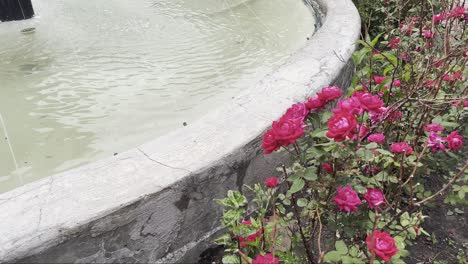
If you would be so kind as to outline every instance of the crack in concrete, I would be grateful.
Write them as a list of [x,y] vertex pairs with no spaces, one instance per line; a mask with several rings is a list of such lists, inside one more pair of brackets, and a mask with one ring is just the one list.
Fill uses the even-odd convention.
[[184,168],[176,167],[171,166],[158,161],[152,158],[146,153],[144,151],[137,147],[136,149],[142,153],[146,158],[153,162],[166,167],[173,169],[185,171],[191,173],[193,172],[189,170]]

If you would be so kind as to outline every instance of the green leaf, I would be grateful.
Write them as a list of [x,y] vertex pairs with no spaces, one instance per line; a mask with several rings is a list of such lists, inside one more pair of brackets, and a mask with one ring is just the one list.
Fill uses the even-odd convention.
[[398,65],[398,58],[391,52],[385,52],[381,53],[390,61],[390,63],[394,65],[394,66]]
[[307,206],[308,202],[307,199],[303,198],[301,198],[297,200],[297,204],[299,207],[303,207]]
[[378,34],[371,42],[370,44],[372,47],[376,47],[375,46],[378,42],[380,38],[385,34],[383,33]]
[[386,75],[395,68],[393,65],[391,65],[387,66],[384,70],[383,73],[384,77]]
[[357,246],[352,246],[349,250],[349,255],[353,257],[357,257],[359,251],[359,247]]
[[291,194],[295,193],[303,189],[304,185],[305,185],[305,181],[303,179],[299,178],[298,178],[294,180],[292,185],[288,192]]
[[304,178],[309,181],[313,181],[317,180],[318,177],[317,176],[316,169],[314,168],[307,168],[305,174],[304,173]]
[[373,152],[367,149],[362,148],[360,149],[355,153],[358,155],[358,156],[363,158],[368,161],[370,161],[374,159],[374,155]]
[[378,148],[378,144],[374,142],[370,143],[365,146],[365,148],[371,150],[369,149],[374,149]]
[[341,254],[337,251],[330,251],[325,254],[323,259],[325,263],[331,263],[329,262],[335,263],[339,262],[341,259]]
[[238,256],[232,255],[225,255],[224,257],[223,255],[222,262],[224,264],[239,264],[241,263]]
[[323,123],[327,123],[328,121],[331,117],[332,116],[332,112],[322,112],[321,121]]
[[335,242],[335,247],[337,252],[338,252],[342,255],[346,254],[348,253],[348,249],[344,241],[343,240],[339,240]]
[[394,155],[390,152],[386,150],[382,149],[377,149],[377,153],[378,152],[381,154],[393,157]]
[[404,219],[400,221],[401,225],[404,227],[409,225],[410,223],[408,220]]
[[314,130],[311,134],[312,137],[320,138],[324,138],[327,136],[325,135],[327,132],[327,130],[315,129],[317,130]]

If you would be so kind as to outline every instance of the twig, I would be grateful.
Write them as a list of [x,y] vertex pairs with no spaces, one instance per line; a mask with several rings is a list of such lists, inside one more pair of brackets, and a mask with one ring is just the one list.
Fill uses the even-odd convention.
[[419,206],[428,201],[439,195],[443,192],[456,180],[462,175],[468,166],[468,162],[465,163],[465,164],[460,170],[448,183],[444,185],[444,187],[434,194],[414,204],[415,206]]

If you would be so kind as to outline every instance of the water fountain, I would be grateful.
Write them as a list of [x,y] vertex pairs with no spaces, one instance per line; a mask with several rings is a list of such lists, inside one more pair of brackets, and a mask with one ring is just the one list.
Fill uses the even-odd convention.
[[32,18],[34,15],[34,10],[32,5],[31,0],[0,0],[0,20],[1,22],[17,20],[23,20]]
[[[275,166],[282,162],[281,157],[264,157],[259,149],[262,134],[287,107],[331,83],[346,87],[352,65],[348,63],[360,33],[360,18],[351,0],[113,0],[78,1],[74,0],[32,0],[38,17],[16,23],[0,23],[0,134],[9,140],[0,141],[0,193],[0,241],[0,263],[103,263],[126,262],[177,263],[203,240],[218,229],[221,208],[213,203],[214,198],[224,197],[227,189],[235,189],[273,175]],[[308,9],[312,4],[316,14],[324,14],[323,24],[312,37],[314,15]],[[21,33],[25,26],[37,28],[33,35]]]

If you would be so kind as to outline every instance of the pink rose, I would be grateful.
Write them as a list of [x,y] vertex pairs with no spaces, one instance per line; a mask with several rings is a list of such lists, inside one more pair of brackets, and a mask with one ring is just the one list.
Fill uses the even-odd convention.
[[300,121],[303,121],[305,117],[309,114],[309,111],[304,103],[295,103],[297,104],[293,104],[286,112],[283,117],[287,119],[296,119]]
[[433,23],[436,25],[441,24],[439,23],[443,21],[447,18],[446,14],[442,13],[441,14],[437,14],[432,16]]
[[305,103],[306,107],[311,111],[318,110],[323,110],[327,102],[325,101],[324,101],[317,96],[318,97],[309,97],[307,101]]
[[395,38],[389,41],[389,45],[388,45],[390,49],[394,49],[398,47],[400,42],[400,39],[399,38]]
[[393,81],[392,85],[396,87],[401,87],[401,81],[398,79],[397,79]]
[[426,30],[424,31],[423,32],[423,36],[428,39],[431,39],[435,37],[436,33],[431,31],[432,30]]
[[361,108],[361,104],[358,98],[353,96],[354,97],[347,98],[342,100],[338,102],[337,107],[337,109],[335,109],[331,110],[335,113],[336,112],[346,112],[350,114],[360,114],[364,111]]
[[439,135],[435,132],[431,132],[427,142],[429,148],[430,147],[432,151],[432,152],[436,152],[439,148],[441,151],[445,151],[446,150],[444,144],[447,140]]
[[381,112],[380,108],[384,106],[384,105],[383,101],[379,98],[379,96],[365,92],[363,93],[358,93],[357,97],[361,104],[361,108],[372,112]]
[[279,120],[273,122],[272,127],[273,132],[277,141],[278,139],[283,147],[294,143],[297,139],[303,135],[304,131],[304,126],[302,121],[295,119],[282,118]]
[[463,105],[464,107],[468,107],[468,101],[464,101]]
[[238,238],[240,246],[240,247],[244,247],[243,248],[248,246],[247,242],[254,242],[262,235],[263,231],[263,229],[261,228],[256,232],[254,233],[247,236],[248,237],[239,236]]
[[321,92],[317,94],[318,98],[319,98],[322,100],[327,102],[332,101],[339,98],[343,95],[343,91],[338,87],[334,86],[328,86],[330,87],[326,87],[322,88]]
[[431,123],[433,124],[428,124],[424,126],[425,131],[428,132],[440,132],[444,131],[444,129],[440,124],[436,123]]
[[375,208],[380,210],[381,209],[380,206],[381,205],[385,204],[384,194],[383,193],[380,189],[376,188],[367,188],[367,192],[363,195],[363,197],[367,202],[370,209],[373,209],[375,206]]
[[333,168],[331,164],[327,163],[323,163],[322,166],[323,169],[329,174],[333,174]]
[[444,81],[449,82],[455,82],[457,80],[462,80],[462,74],[460,70],[452,74],[445,74],[443,78]]
[[455,151],[459,149],[463,146],[463,136],[459,135],[458,132],[459,131],[453,131],[447,136],[448,146],[452,151]]
[[394,108],[391,108],[381,107],[378,112],[370,112],[371,120],[372,123],[374,124],[382,121],[391,122],[402,118],[402,114],[403,115],[401,111]]
[[242,220],[240,224],[250,226],[252,226],[252,222],[247,220],[243,220],[243,222]]
[[274,177],[270,177],[265,180],[265,185],[269,188],[274,188],[278,186],[278,178]]
[[357,211],[357,206],[361,205],[362,203],[358,196],[358,194],[352,189],[350,185],[348,185],[348,186],[344,188],[340,187],[337,188],[337,193],[333,200],[337,205],[340,211],[346,211],[348,212],[353,211]]
[[366,243],[369,251],[373,253],[380,258],[385,261],[389,261],[393,255],[397,254],[398,250],[395,243],[394,239],[388,233],[383,231],[375,230],[374,232],[366,237]]
[[391,151],[394,153],[399,154],[406,153],[404,154],[409,155],[411,154],[413,150],[412,147],[405,142],[399,142],[397,143],[393,143],[391,146]]
[[272,129],[270,129],[264,134],[262,140],[263,140],[262,145],[265,154],[269,154],[277,150],[281,147],[281,142],[277,140],[275,135]]
[[279,259],[272,254],[268,253],[264,255],[259,254],[254,260],[253,258],[251,264],[279,264]]
[[381,84],[386,78],[385,76],[381,76],[375,75],[377,76],[373,76],[373,79],[376,84]]
[[374,142],[380,144],[384,142],[385,140],[385,135],[384,135],[381,133],[376,133],[369,135],[370,136],[366,139],[370,142]]
[[456,7],[450,12],[450,16],[454,18],[464,18],[465,12],[465,8],[462,6],[458,6]]
[[337,142],[343,141],[347,137],[352,137],[354,133],[355,129],[357,125],[357,119],[352,115],[348,113],[344,112],[335,112],[333,116],[328,120],[327,124],[329,131],[325,134],[329,138],[333,138]]

